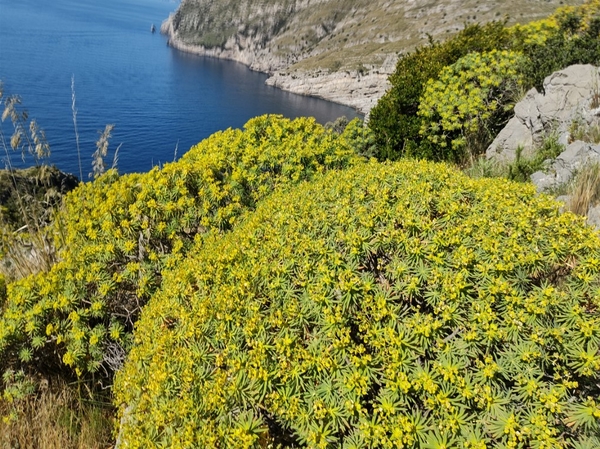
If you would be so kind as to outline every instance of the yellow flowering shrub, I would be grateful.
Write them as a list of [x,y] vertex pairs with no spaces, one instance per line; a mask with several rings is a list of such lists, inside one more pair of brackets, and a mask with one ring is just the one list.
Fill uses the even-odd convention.
[[470,53],[442,70],[437,80],[430,79],[427,83],[420,101],[417,115],[422,118],[420,133],[437,148],[436,159],[462,162],[483,152],[512,114],[515,96],[523,80],[519,70],[523,58],[515,52],[494,50],[486,53]]
[[533,187],[498,179],[473,180],[443,164],[404,161],[393,164],[365,163],[268,196],[229,233],[208,232],[176,267],[163,273],[163,284],[145,307],[136,327],[134,345],[115,383],[115,404],[121,409],[119,439],[126,448],[442,448],[600,448],[600,237],[573,214],[562,214],[552,198],[536,195]]
[[566,6],[558,8],[553,14],[546,18],[524,24],[516,24],[508,29],[512,37],[518,45],[543,45],[552,37],[561,33],[567,34],[566,38],[574,38],[582,34],[591,30],[600,17],[600,0],[590,0],[583,4],[576,6]]
[[3,368],[31,362],[41,369],[70,367],[80,376],[97,372],[110,376],[121,364],[128,350],[131,331],[141,309],[161,283],[162,271],[176,266],[184,257],[191,244],[209,230],[229,231],[243,212],[254,208],[255,202],[279,187],[310,179],[314,174],[354,163],[359,158],[344,138],[326,130],[312,119],[287,120],[279,116],[262,116],[249,121],[243,130],[228,130],[217,133],[195,146],[178,161],[152,170],[148,173],[119,176],[115,171],[110,171],[93,182],[84,184],[67,196],[64,207],[53,223],[59,249],[59,262],[48,271],[7,285],[7,299],[0,303],[0,358]]
[[454,63],[462,57],[473,52],[487,52],[497,49],[509,49],[510,37],[504,22],[493,22],[485,24],[470,24],[451,38],[443,42],[430,41],[429,45],[420,47],[409,53],[400,57],[394,72],[389,78],[391,87],[370,112],[368,125],[373,132],[375,141],[377,145],[375,155],[379,160],[396,160],[405,156],[433,159],[436,148],[429,145],[429,141],[423,138],[419,131],[423,120],[417,114],[419,103],[428,80],[437,79],[440,73],[445,67]]
[[590,0],[580,6],[568,6],[559,8],[547,18],[522,25],[518,24],[508,29],[513,42],[511,48],[524,54],[527,62],[523,70],[527,85],[541,89],[544,78],[556,71],[573,64],[600,64],[600,0]]
[[574,33],[579,33],[587,31],[594,26],[594,22],[597,21],[600,16],[600,0],[589,0],[580,6],[567,6],[557,9],[550,19],[555,21],[560,24],[564,24],[571,21],[570,31]]
[[[506,21],[469,25],[444,42],[431,42],[399,58],[395,71],[389,77],[390,89],[379,100],[370,113],[369,126],[373,132],[376,145],[374,155],[380,160],[394,160],[405,156],[438,160],[447,156],[453,161],[453,152],[439,152],[439,146],[423,135],[422,130],[436,125],[417,114],[428,83],[435,83],[450,66],[470,53],[483,53],[506,51],[523,54],[525,64],[520,64],[519,71],[524,89],[535,87],[541,90],[544,78],[556,71],[573,64],[591,64],[600,65],[600,0],[590,0],[582,5],[560,8],[553,14],[545,19],[522,25],[506,26]],[[455,99],[449,98],[451,105],[455,104]],[[497,67],[496,74],[503,73]],[[454,136],[448,144],[458,137]],[[448,99],[444,98],[441,106]]]
[[552,36],[559,32],[559,24],[554,15],[541,20],[535,21],[525,24],[517,24],[509,28],[510,31],[513,38],[526,45],[542,45]]

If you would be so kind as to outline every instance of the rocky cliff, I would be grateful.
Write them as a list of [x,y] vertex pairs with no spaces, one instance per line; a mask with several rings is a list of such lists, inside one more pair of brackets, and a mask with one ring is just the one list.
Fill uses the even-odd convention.
[[[523,2],[515,0],[492,0],[485,2],[474,0],[410,0],[400,1],[378,0],[273,0],[182,0],[179,9],[163,23],[161,31],[169,36],[170,45],[184,51],[239,61],[253,69],[271,74],[269,84],[297,93],[320,97],[352,106],[363,112],[367,113],[388,87],[387,77],[393,70],[399,54],[427,41],[427,36],[442,39],[462,28],[466,22],[484,22],[501,18],[508,14],[513,22],[524,22],[547,15],[565,1],[555,0]],[[579,4],[583,1],[571,1],[566,3]]]

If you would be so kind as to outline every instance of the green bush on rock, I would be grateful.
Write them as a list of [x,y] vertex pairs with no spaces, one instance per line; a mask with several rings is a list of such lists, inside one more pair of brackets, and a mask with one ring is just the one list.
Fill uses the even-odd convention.
[[264,116],[249,121],[243,130],[229,130],[217,133],[195,146],[178,161],[147,173],[119,176],[112,170],[93,182],[82,185],[67,196],[64,209],[54,221],[59,262],[48,271],[8,284],[6,298],[0,302],[0,365],[2,370],[30,366],[37,372],[56,371],[81,376],[110,376],[120,366],[129,348],[130,333],[141,309],[161,283],[162,273],[178,264],[194,241],[209,230],[227,231],[234,227],[236,220],[275,188],[309,179],[317,173],[355,163],[359,158],[344,138],[326,130],[312,119],[287,120],[279,116]]
[[524,25],[516,25],[510,29],[513,42],[513,49],[523,53],[526,57],[526,63],[523,69],[527,85],[542,90],[544,78],[556,71],[574,64],[587,64],[600,65],[600,0],[590,0],[579,6],[569,6],[560,8],[553,14],[545,19]]
[[116,401],[121,407],[120,443],[129,448],[172,447],[248,448],[252,447],[365,448],[600,448],[600,238],[573,214],[561,214],[553,199],[535,194],[534,188],[502,180],[473,180],[444,165],[406,161],[393,164],[365,164],[324,176],[266,198],[230,234],[206,233],[180,264],[164,274],[162,285],[143,311],[135,332],[135,344],[115,383]]
[[422,120],[420,132],[437,150],[432,155],[433,159],[463,163],[483,153],[499,131],[506,123],[512,114],[512,110],[523,80],[520,70],[524,58],[515,52],[494,50],[486,53],[470,53],[442,70],[437,80],[429,80],[420,101],[418,115]]

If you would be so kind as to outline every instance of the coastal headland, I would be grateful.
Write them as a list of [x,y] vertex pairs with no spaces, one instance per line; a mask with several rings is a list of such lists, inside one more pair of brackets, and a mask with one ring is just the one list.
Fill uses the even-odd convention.
[[581,4],[581,1],[564,1],[553,0],[542,2],[493,1],[485,2],[449,0],[415,0],[398,2],[357,0],[350,1],[332,0],[311,1],[307,0],[265,1],[258,4],[249,1],[215,0],[182,0],[178,10],[163,22],[160,31],[168,36],[170,46],[185,52],[237,61],[246,65],[251,69],[270,74],[267,84],[295,93],[317,97],[353,107],[366,115],[389,87],[387,79],[394,69],[399,56],[431,40],[442,40],[472,22],[484,23],[494,20],[506,20],[510,23],[523,23],[546,16],[561,4]]

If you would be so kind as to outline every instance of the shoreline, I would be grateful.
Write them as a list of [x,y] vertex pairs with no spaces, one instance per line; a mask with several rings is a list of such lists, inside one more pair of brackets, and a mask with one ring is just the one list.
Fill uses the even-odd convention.
[[269,54],[262,58],[251,50],[243,49],[236,43],[232,41],[227,43],[225,48],[206,48],[185,43],[178,36],[173,25],[174,12],[162,22],[159,32],[167,37],[167,45],[179,51],[202,56],[207,56],[242,63],[251,70],[267,74],[269,77],[265,83],[270,86],[292,93],[321,99],[353,108],[367,118],[371,110],[391,85],[388,81],[389,71],[395,67],[395,61],[388,61],[383,65],[389,69],[372,70],[367,73],[361,74],[357,72],[343,71],[324,73],[320,71],[290,71],[283,61]]

